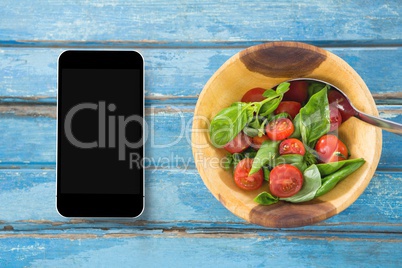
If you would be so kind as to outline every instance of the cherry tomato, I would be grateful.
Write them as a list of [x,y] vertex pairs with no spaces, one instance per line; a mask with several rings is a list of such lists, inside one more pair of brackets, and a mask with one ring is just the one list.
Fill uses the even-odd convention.
[[330,113],[330,131],[333,131],[339,128],[339,127],[342,123],[342,118],[341,114],[336,106],[337,105],[331,104],[329,105]]
[[255,88],[251,89],[244,94],[241,100],[243,102],[259,102],[265,99],[266,99],[263,95],[263,94],[266,90],[262,88]]
[[300,170],[294,166],[287,164],[281,164],[272,169],[270,176],[269,182],[270,192],[275,196],[283,198],[292,196],[299,192],[302,187],[303,183],[303,176]]
[[243,151],[249,147],[251,143],[251,137],[248,136],[242,132],[240,132],[235,138],[224,146],[224,149],[228,151],[230,153],[239,153]]
[[299,102],[291,101],[282,101],[274,112],[276,114],[283,113],[283,112],[287,113],[291,116],[292,120],[299,112],[301,108],[301,104]]
[[261,186],[263,182],[264,175],[263,174],[263,170],[261,169],[257,172],[249,176],[249,173],[252,167],[253,159],[249,158],[245,158],[239,162],[236,167],[234,173],[234,179],[237,186],[242,189],[247,190],[255,190],[261,187]]
[[292,121],[287,118],[279,118],[281,119],[271,121],[266,127],[266,134],[269,138],[270,139],[275,141],[282,140],[287,138],[292,134],[294,130],[294,126],[292,122]]
[[340,140],[339,140],[337,136],[330,134],[321,137],[317,142],[315,148],[319,157],[320,161],[325,163],[338,161],[345,160],[348,158],[348,150],[345,144]]
[[307,100],[308,96],[308,83],[305,81],[291,81],[290,84],[290,88],[284,95],[283,100],[286,101],[295,101],[300,103],[304,103]]
[[280,143],[279,148],[279,153],[280,155],[289,154],[296,154],[303,155],[304,157],[305,152],[305,148],[303,144],[300,140],[293,138],[289,139],[286,139]]
[[251,146],[256,149],[259,149],[264,141],[269,140],[268,136],[266,135],[264,135],[260,137],[258,136],[253,137],[252,140]]

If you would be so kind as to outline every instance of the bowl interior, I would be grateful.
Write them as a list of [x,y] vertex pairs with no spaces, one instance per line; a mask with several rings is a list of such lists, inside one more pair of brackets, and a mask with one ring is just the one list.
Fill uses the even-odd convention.
[[226,171],[222,165],[222,159],[226,154],[225,149],[217,149],[210,143],[208,130],[210,121],[222,109],[241,99],[244,93],[255,87],[271,88],[280,83],[295,78],[312,78],[322,80],[334,85],[346,93],[357,108],[369,114],[379,115],[374,101],[366,85],[357,73],[345,62],[334,54],[324,50],[307,44],[292,42],[274,42],[251,47],[236,54],[217,70],[205,86],[198,100],[194,114],[192,138],[192,145],[196,166],[206,186],[217,199],[228,209],[236,215],[250,222],[269,227],[294,227],[312,224],[321,221],[338,213],[353,203],[364,190],[371,179],[378,164],[381,152],[382,142],[381,130],[353,118],[343,123],[339,130],[339,135],[349,148],[352,158],[363,158],[367,161],[361,168],[341,182],[330,192],[309,202],[294,204],[282,202],[269,206],[262,206],[255,203],[253,199],[258,193],[267,189],[267,184],[258,190],[249,192],[240,189],[234,184],[232,171]]

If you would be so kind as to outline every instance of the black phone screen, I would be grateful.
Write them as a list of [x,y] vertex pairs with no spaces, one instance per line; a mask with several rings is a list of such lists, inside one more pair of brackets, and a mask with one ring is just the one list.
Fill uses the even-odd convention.
[[134,51],[66,51],[59,57],[58,124],[57,181],[58,206],[66,208],[72,216],[122,216],[121,211],[133,211],[132,206],[140,206],[133,201],[143,197],[143,170],[142,166],[144,137],[143,124],[144,99],[143,84],[143,68],[142,57]]

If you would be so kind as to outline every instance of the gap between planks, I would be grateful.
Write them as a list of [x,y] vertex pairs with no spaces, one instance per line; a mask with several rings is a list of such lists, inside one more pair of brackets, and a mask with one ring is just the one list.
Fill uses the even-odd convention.
[[[52,118],[57,119],[57,107],[54,105],[50,105],[42,104],[38,105],[34,104],[0,104],[0,114],[12,114],[16,116],[20,116],[37,117],[39,116]],[[172,106],[166,105],[168,106],[155,108],[153,107],[145,107],[145,115],[149,115],[163,113],[173,114],[178,112],[189,113],[193,112],[195,108],[185,108],[181,107],[179,108]]]
[[[89,239],[127,239],[139,237],[166,238],[177,238],[190,239],[194,238],[219,239],[225,238],[236,239],[261,239],[265,240],[280,239],[285,239],[289,241],[296,240],[319,240],[331,242],[332,241],[349,241],[347,242],[361,241],[379,243],[377,242],[394,243],[402,243],[402,238],[399,233],[394,233],[390,237],[389,233],[359,232],[342,232],[326,231],[324,236],[321,231],[301,231],[265,230],[241,230],[241,232],[236,230],[220,229],[213,230],[207,229],[193,229],[189,230],[182,228],[171,228],[167,229],[147,229],[134,233],[109,232],[103,233],[90,233],[93,229],[81,230],[88,232],[70,234],[66,233],[53,234],[28,233],[18,232],[0,233],[0,239],[24,239],[28,238],[43,239],[68,239],[72,240]],[[390,238],[384,238],[384,235],[388,236]]]
[[0,47],[12,47],[35,48],[91,48],[100,49],[104,48],[131,49],[143,48],[152,49],[152,48],[159,49],[192,49],[215,48],[227,49],[238,48],[244,48],[265,43],[279,41],[285,41],[302,42],[320,47],[331,48],[371,48],[402,47],[402,39],[389,39],[355,40],[321,40],[317,41],[313,40],[274,40],[255,40],[249,41],[245,40],[235,41],[229,41],[209,40],[192,42],[194,41],[170,41],[148,40],[119,41],[117,40],[104,41],[92,40],[80,41],[48,40],[0,40]]
[[[43,116],[41,117],[57,118],[57,108],[56,104],[40,103],[30,103],[18,102],[8,103],[6,102],[2,104],[0,100],[0,114],[12,114],[16,116],[23,116],[34,117]],[[151,105],[146,105],[145,110],[145,115],[150,115],[163,113],[170,114],[174,114],[179,112],[184,113],[192,113],[195,108],[193,104],[174,104],[166,103],[155,106]],[[402,112],[402,110],[395,104],[390,105],[381,105],[384,107],[379,112],[388,113],[393,113],[398,114]],[[402,101],[402,92],[400,93],[392,93],[392,95],[397,95]],[[378,98],[379,100],[387,98],[385,97],[381,98]]]

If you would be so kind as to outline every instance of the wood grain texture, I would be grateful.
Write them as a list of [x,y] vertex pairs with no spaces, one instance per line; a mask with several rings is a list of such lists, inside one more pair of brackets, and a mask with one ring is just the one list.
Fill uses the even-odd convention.
[[192,1],[168,3],[166,1],[156,0],[144,2],[133,1],[93,2],[77,2],[69,0],[34,3],[30,1],[2,1],[0,5],[0,40],[13,41],[34,41],[40,45],[40,41],[86,41],[89,45],[95,41],[106,41],[113,40],[117,43],[130,40],[139,41],[144,45],[151,43],[177,42],[179,46],[184,43],[220,42],[297,40],[302,41],[330,41],[367,42],[373,40],[386,43],[400,42],[402,35],[396,25],[400,25],[402,8],[398,0],[379,1],[374,3],[366,0],[347,2],[333,0],[322,2],[304,0],[290,3],[284,0],[272,2],[258,1],[237,3],[216,1]]
[[[146,69],[145,86],[147,103],[169,102],[174,103],[186,101],[185,97],[191,98],[191,103],[195,103],[199,94],[207,81],[222,64],[232,56],[244,48],[206,48],[200,47],[196,49],[138,49],[144,56]],[[2,101],[12,101],[16,98],[27,97],[21,101],[32,101],[51,102],[56,103],[56,86],[57,60],[59,53],[68,48],[6,48],[0,48],[0,96]],[[402,93],[402,78],[399,71],[402,67],[402,47],[385,47],[380,49],[355,47],[337,48],[323,47],[342,58],[358,72],[369,88],[372,94],[380,95],[386,93]],[[390,99],[397,97],[391,95]]]
[[[251,266],[344,267],[353,266],[400,267],[401,202],[400,191],[402,154],[396,148],[402,147],[397,136],[384,132],[383,150],[379,168],[364,193],[345,211],[319,224],[287,230],[269,229],[248,223],[229,212],[207,190],[196,170],[189,143],[176,126],[192,120],[192,112],[199,93],[212,74],[229,58],[244,48],[268,41],[289,40],[305,41],[329,50],[344,59],[361,75],[380,106],[381,116],[402,123],[401,101],[402,79],[400,73],[402,58],[401,4],[397,0],[366,1],[285,1],[267,2],[189,1],[170,2],[161,0],[139,1],[11,1],[0,1],[0,135],[0,267],[131,266],[135,263],[148,267],[163,266],[203,266],[240,267]],[[73,220],[61,218],[54,209],[55,122],[52,113],[56,99],[56,63],[58,55],[66,48],[120,48],[141,50],[146,59],[146,89],[147,119],[156,122],[155,144],[177,143],[171,148],[148,148],[145,156],[162,160],[147,171],[147,209],[143,217],[134,222]],[[188,165],[170,158],[176,155],[189,160]]]
[[[234,215],[215,199],[205,186],[197,171],[193,169],[188,170],[168,169],[146,170],[146,209],[141,217],[135,220],[120,221],[116,220],[104,221],[81,220],[64,218],[57,213],[55,207],[55,171],[35,169],[9,170],[1,169],[0,174],[0,234],[17,234],[21,232],[39,232],[57,235],[62,232],[78,232],[84,228],[97,230],[106,229],[124,232],[139,232],[146,230],[173,229],[177,228],[189,231],[193,229],[203,229],[218,233],[222,230],[240,234],[245,230],[279,230],[265,228],[248,223]],[[400,172],[377,172],[366,190],[350,207],[341,213],[316,225],[292,229],[306,232],[305,236],[311,231],[323,232],[327,231],[336,232],[346,232],[344,236],[353,236],[353,232],[400,233],[402,229],[401,219],[402,211],[400,191],[400,183],[402,176]]]
[[303,43],[274,42],[270,43],[254,46],[249,49],[243,50],[239,53],[239,58],[249,71],[262,74],[268,77],[283,77],[287,78],[291,77],[295,78],[308,76],[310,74],[322,64],[327,58],[327,53],[323,50],[317,47],[313,47]]
[[[323,267],[367,265],[377,267],[399,267],[402,261],[398,258],[388,258],[399,254],[398,248],[402,245],[402,238],[398,235],[392,237],[384,235],[370,236],[362,235],[358,238],[346,238],[341,234],[335,235],[301,236],[297,233],[291,234],[276,235],[244,232],[240,237],[236,235],[224,234],[219,238],[205,234],[187,234],[179,233],[154,233],[141,235],[119,234],[83,236],[78,235],[70,237],[62,234],[60,238],[43,236],[32,238],[12,238],[0,239],[0,265],[5,267],[10,266],[25,267],[69,267],[73,266],[98,267],[109,267],[113,266],[128,267],[134,266],[149,267],[190,267],[195,264],[199,267],[214,267],[275,266],[313,267],[317,265]],[[180,256],[180,259],[172,258],[172,256]]]

